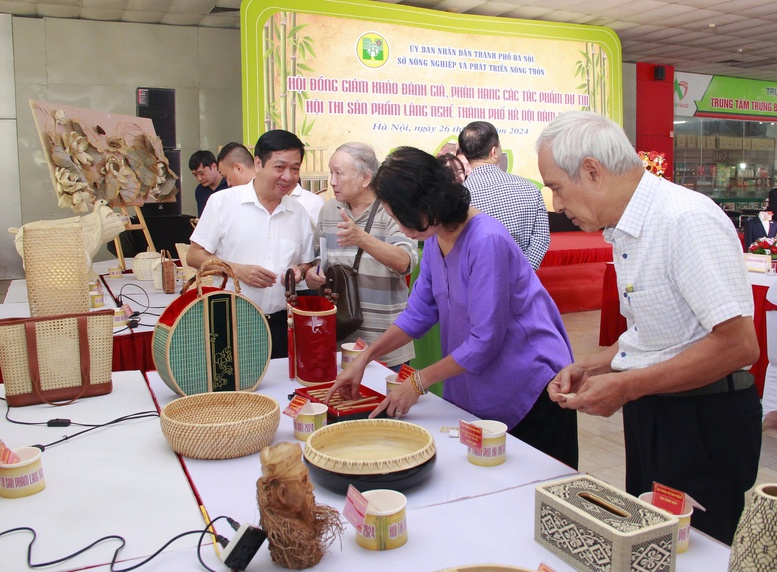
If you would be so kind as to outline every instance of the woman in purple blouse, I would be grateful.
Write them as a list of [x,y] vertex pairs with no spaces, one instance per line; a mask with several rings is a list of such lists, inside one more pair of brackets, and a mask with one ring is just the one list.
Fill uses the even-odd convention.
[[551,402],[545,389],[557,372],[574,360],[558,309],[509,233],[498,221],[470,206],[469,192],[431,155],[411,147],[400,147],[385,160],[375,177],[376,195],[388,213],[396,220],[405,236],[425,242],[419,275],[408,300],[407,308],[378,340],[368,347],[338,378],[329,395],[338,389],[345,398],[355,398],[366,366],[373,359],[422,336],[439,321],[443,359],[423,369],[389,394],[371,416],[384,410],[396,419],[407,413],[432,384],[445,380],[443,398],[481,418],[505,422],[511,434],[576,469],[578,457],[576,417],[573,410],[566,410]]

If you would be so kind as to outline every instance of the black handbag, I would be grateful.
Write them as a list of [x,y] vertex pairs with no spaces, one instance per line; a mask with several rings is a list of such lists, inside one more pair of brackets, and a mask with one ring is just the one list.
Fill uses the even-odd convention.
[[[343,340],[358,330],[363,322],[363,318],[358,289],[358,269],[363,251],[360,247],[356,254],[353,266],[338,264],[330,265],[326,272],[326,283],[322,286],[323,291],[330,290],[333,295],[333,300],[337,307],[336,321],[337,341]],[[369,233],[377,211],[378,203],[377,198],[372,207],[364,231]]]

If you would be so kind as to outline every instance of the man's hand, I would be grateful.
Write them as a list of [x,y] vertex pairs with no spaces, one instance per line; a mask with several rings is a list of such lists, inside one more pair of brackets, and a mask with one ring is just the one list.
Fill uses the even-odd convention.
[[262,267],[255,265],[247,265],[232,263],[231,265],[240,283],[257,288],[264,288],[271,287],[278,282],[278,276],[274,273]]
[[350,218],[344,209],[339,210],[342,221],[337,226],[339,230],[336,232],[338,246],[343,247],[356,246],[360,246],[362,241],[367,234],[364,230],[357,225],[354,220]]
[[548,392],[550,399],[566,409],[572,409],[592,415],[609,417],[630,400],[627,396],[626,372],[616,372],[590,376],[581,366],[573,363],[560,371],[551,381],[548,386]]

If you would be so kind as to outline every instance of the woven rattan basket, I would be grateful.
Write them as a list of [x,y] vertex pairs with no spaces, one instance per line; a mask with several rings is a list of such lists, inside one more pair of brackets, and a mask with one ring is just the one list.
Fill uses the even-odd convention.
[[206,393],[182,397],[171,402],[163,408],[160,415],[162,432],[175,452],[187,457],[199,459],[229,459],[256,453],[271,443],[280,423],[280,407],[276,400],[261,394],[229,391],[231,392]]
[[159,261],[161,255],[157,252],[148,251],[136,254],[133,260],[132,267],[133,274],[137,280],[145,281],[149,281],[153,279],[152,271],[155,262]]
[[425,462],[435,455],[436,447],[433,437],[426,429],[412,423],[390,419],[367,419],[342,422],[326,426],[312,434],[306,443],[304,455],[307,460],[316,466],[330,470],[354,475],[363,474],[385,473],[409,468]]
[[88,312],[89,306],[87,268],[89,264],[88,256],[83,247],[82,226],[77,223],[48,226],[31,227],[26,230],[23,240],[25,256],[24,260],[27,283],[27,289],[31,317]]

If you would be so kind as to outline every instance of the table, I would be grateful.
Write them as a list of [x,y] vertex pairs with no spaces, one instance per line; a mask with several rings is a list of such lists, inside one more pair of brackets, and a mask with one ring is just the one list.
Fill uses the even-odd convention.
[[[747,272],[752,287],[754,303],[754,325],[759,344],[760,354],[758,359],[751,367],[749,371],[753,374],[759,395],[763,395],[764,381],[768,363],[766,317],[766,310],[774,307],[766,299],[767,291],[772,284],[777,284],[777,274],[770,274]],[[599,346],[609,346],[617,342],[618,338],[627,328],[626,320],[620,313],[620,299],[617,287],[617,277],[613,263],[608,263],[604,274],[600,323]]]
[[[142,420],[81,437],[43,453],[48,488],[35,496],[0,503],[0,529],[27,524],[33,514],[40,533],[34,552],[36,561],[64,554],[109,531],[131,537],[133,550],[121,556],[138,559],[151,553],[178,532],[203,527],[195,497],[180,467],[185,466],[210,518],[226,514],[244,523],[257,524],[259,519],[255,498],[255,481],[262,475],[258,455],[222,461],[185,460],[178,465],[155,420]],[[407,493],[409,543],[394,551],[370,552],[357,546],[351,525],[314,570],[343,572],[349,570],[392,571],[411,562],[413,570],[438,570],[459,565],[488,562],[519,565],[536,570],[542,561],[558,572],[568,572],[573,569],[534,541],[534,486],[576,473],[570,468],[508,435],[506,464],[496,467],[479,467],[466,462],[466,447],[438,432],[441,426],[454,426],[459,418],[473,420],[473,416],[429,393],[405,417],[429,429],[436,440],[438,459],[431,478]],[[176,397],[155,372],[147,372],[148,388],[139,372],[115,372],[115,391],[108,396],[85,399],[56,410],[56,417],[107,419],[150,403],[149,386],[161,406]],[[689,551],[677,557],[677,572],[724,572],[730,549],[694,530]],[[192,544],[197,536],[174,545],[142,570],[199,570]],[[256,391],[275,397],[284,406],[297,383],[289,379],[286,359],[273,360]],[[31,432],[52,432],[49,428],[16,426],[0,418],[0,433],[9,444],[35,442],[45,438]],[[12,561],[14,570],[24,570],[24,546],[18,537],[0,537],[4,565]],[[105,563],[114,546],[106,546],[66,564],[73,567]],[[382,390],[388,369],[373,363],[366,370],[365,385]],[[47,405],[12,409],[13,416],[39,420],[52,410]],[[246,569],[250,572],[275,569],[265,546]],[[317,486],[316,500],[342,510],[344,497]],[[292,419],[283,415],[273,442],[293,441]],[[79,527],[69,527],[60,540],[51,537],[73,514],[78,516]],[[223,569],[210,546],[201,552],[207,564],[217,570]],[[90,517],[99,511],[117,516],[107,521]],[[219,533],[230,538],[232,533],[228,526],[216,526]],[[102,475],[96,463],[107,465]],[[80,485],[85,473],[92,478]],[[78,495],[64,493],[73,490],[83,491]],[[143,537],[146,528],[154,531]],[[15,510],[5,511],[6,503]]]
[[[37,494],[19,499],[0,498],[0,531],[19,526],[32,526],[39,535],[32,551],[34,562],[48,561],[71,553],[105,535],[120,534],[128,541],[121,553],[121,559],[142,557],[151,554],[169,538],[180,532],[203,528],[203,517],[177,457],[169,447],[159,428],[158,417],[134,420],[93,431],[46,449],[41,456],[47,488]],[[137,372],[113,372],[114,389],[109,395],[79,400],[72,404],[57,408],[47,405],[10,408],[10,418],[26,422],[44,422],[52,418],[67,418],[84,424],[101,424],[127,414],[156,409],[143,375]],[[0,436],[9,447],[26,446],[38,443],[47,444],[85,429],[74,425],[64,428],[14,425],[0,415]],[[0,550],[3,570],[26,570],[26,546],[32,538],[27,532],[0,537]],[[46,570],[67,570],[110,561],[118,542],[112,541],[100,545],[86,554]],[[195,547],[198,536],[189,536],[177,542],[175,547]],[[0,385],[0,393],[4,396],[4,386]]]

